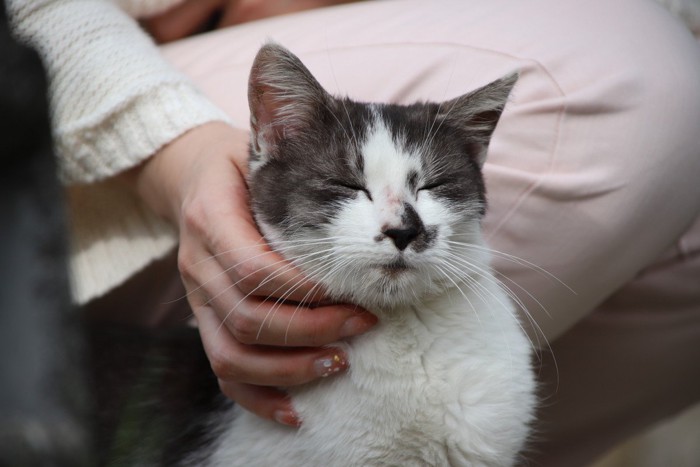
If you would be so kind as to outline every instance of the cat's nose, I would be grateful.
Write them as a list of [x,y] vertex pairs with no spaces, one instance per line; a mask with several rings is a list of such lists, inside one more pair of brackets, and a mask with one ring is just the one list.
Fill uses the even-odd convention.
[[391,238],[396,247],[402,252],[420,233],[420,229],[414,226],[406,228],[392,228],[384,230],[382,233],[388,237]]

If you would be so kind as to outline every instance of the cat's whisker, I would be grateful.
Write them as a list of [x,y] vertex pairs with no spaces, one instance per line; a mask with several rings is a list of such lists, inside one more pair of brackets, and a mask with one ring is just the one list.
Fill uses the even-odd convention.
[[[294,265],[290,265],[288,260],[282,259],[269,264],[265,267],[274,267],[278,268],[275,273],[271,273],[258,283],[258,284],[244,299],[258,291],[270,281],[292,269],[293,269]],[[259,270],[255,270],[240,278],[235,282],[226,287],[216,295],[210,298],[207,302],[208,304],[230,289],[238,286],[239,284],[253,276],[259,272]],[[226,273],[233,268],[229,268],[223,271]],[[210,279],[201,285],[203,285],[214,279]],[[221,272],[215,276],[215,278],[221,275]]]
[[[258,334],[259,337],[265,323],[269,316],[269,322],[268,326],[271,326],[273,320],[277,310],[281,307],[287,297],[294,293],[301,285],[304,281],[298,281],[300,282],[288,290],[282,297],[278,298],[274,305],[271,307],[261,325]],[[314,298],[316,293],[320,290],[320,285],[323,281],[323,277],[320,282],[315,283],[307,294],[302,299],[297,306],[297,308],[290,319],[285,336],[285,343],[288,339],[288,331],[292,320],[299,308],[310,299]],[[332,263],[330,264],[324,264],[322,268],[318,269],[313,272],[313,276],[318,276],[322,272],[333,267]],[[319,261],[325,258],[317,258],[310,261]],[[310,265],[306,264],[303,267],[308,270]]]
[[[327,93],[298,58],[281,47],[270,43],[256,57],[248,83],[252,130],[250,177],[251,197],[255,218],[277,256],[263,256],[223,272],[249,282],[256,289],[245,294],[226,289],[235,299],[222,325],[237,308],[256,315],[258,344],[273,340],[280,345],[301,341],[292,331],[312,315],[303,315],[318,296],[355,303],[372,311],[382,322],[373,331],[349,342],[346,351],[353,372],[337,376],[327,384],[313,383],[287,388],[308,429],[271,433],[246,413],[235,418],[216,449],[216,462],[249,465],[262,456],[280,463],[289,458],[313,465],[371,464],[374,445],[386,450],[388,463],[404,465],[409,458],[421,465],[471,464],[473,460],[491,465],[508,465],[527,437],[535,398],[529,348],[535,347],[516,308],[522,301],[507,284],[500,283],[486,261],[494,255],[458,244],[463,235],[481,238],[479,220],[483,210],[482,173],[473,162],[481,160],[515,80],[514,74],[443,104],[418,103],[412,105],[368,104],[335,98]],[[395,439],[408,431],[416,434],[420,446],[414,451],[395,447]],[[475,446],[471,433],[478,432],[485,441]],[[476,404],[462,403],[473,395],[479,398]],[[235,443],[236,435],[255,443]],[[469,383],[443,385],[444,381],[463,381]],[[241,260],[234,250],[230,263]],[[250,257],[260,253],[256,250],[247,250]],[[347,439],[358,440],[349,449]],[[447,235],[453,228],[463,234]]]
[[486,303],[486,295],[476,286],[480,285],[477,280],[469,275],[465,275],[463,270],[448,261],[445,261],[441,263],[440,267],[436,266],[444,274],[443,268],[447,268],[454,275],[454,279],[448,275],[448,279],[457,287],[459,287],[457,281],[463,282],[469,289],[473,291],[482,302]]
[[[484,304],[488,303],[488,297],[490,296],[495,299],[501,306],[513,319],[517,321],[517,317],[513,315],[508,305],[503,303],[495,294],[476,279],[466,275],[464,278],[464,285],[481,300]],[[504,345],[508,350],[509,362],[512,367],[514,360],[510,341],[506,338],[502,340]],[[506,334],[503,324],[497,321],[497,323],[501,329],[501,333],[504,337]],[[459,274],[459,268],[449,263],[446,264],[455,269],[455,273]],[[461,294],[465,295],[459,285],[455,285]],[[495,317],[495,312],[492,308],[488,307],[487,308]],[[535,347],[534,345],[530,340],[529,342],[531,347],[534,351]],[[518,324],[519,328],[524,331],[519,322]],[[470,306],[476,311],[473,305]],[[478,314],[476,314],[478,320]]]
[[[503,302],[493,291],[486,287],[477,280],[468,276],[465,276],[467,286],[475,293],[479,290],[483,301],[487,303],[486,299],[490,296],[491,298],[495,299],[502,309],[508,313],[516,323],[523,333],[527,335],[524,328],[520,322],[517,315],[514,314],[509,304]],[[479,277],[486,280],[502,290],[501,285],[496,281],[489,281],[490,277],[489,275],[478,272]],[[533,351],[537,350],[535,343],[528,339],[528,340]],[[460,271],[459,267],[455,265],[451,265],[458,272]],[[511,351],[509,343],[505,342],[510,352]],[[491,308],[486,308],[492,311]]]
[[[285,302],[286,298],[292,295],[304,283],[303,278],[306,274],[299,273],[280,286],[277,290],[273,291],[271,295],[275,296],[275,292],[287,287],[287,291],[278,298],[273,306],[268,312],[262,322],[258,334],[258,339],[265,323],[269,317],[269,322],[268,326],[271,326],[276,310]],[[310,269],[313,262],[321,262],[328,259],[326,256],[308,259],[308,258],[322,253],[326,253],[331,249],[306,255],[300,263],[300,258],[296,258],[297,265],[312,275],[317,277],[322,272],[332,267],[334,261],[324,264],[322,268],[314,270]],[[309,292],[302,299],[298,306],[308,302],[309,299],[314,299],[316,291],[320,290],[320,285],[323,281],[325,277],[321,277],[320,282],[313,285]],[[297,284],[288,289],[287,286],[291,281],[300,278]]]
[[[292,277],[282,284],[276,290],[272,291],[271,296],[275,297],[279,291],[285,289],[285,292],[280,295],[276,300],[261,323],[257,337],[259,337],[269,316],[270,319],[267,327],[271,327],[275,312],[281,306],[305,283],[306,274],[300,271],[298,274]],[[313,258],[305,261],[304,265],[306,269],[311,262],[323,261],[323,257],[319,258]],[[300,303],[305,303],[307,297],[305,296]],[[288,285],[292,283],[295,283],[290,287]],[[312,288],[316,288],[315,284]]]
[[[460,265],[470,271],[476,272],[490,282],[498,287],[517,305],[532,327],[535,332],[535,336],[536,342],[530,341],[534,351],[541,347],[540,335],[550,350],[551,348],[542,329],[533,317],[522,300],[506,285],[492,277],[488,273],[488,269],[480,267],[472,262],[466,260],[465,258],[452,254],[451,260],[455,262],[458,267]],[[517,321],[518,325],[526,336],[529,336],[516,315],[511,312],[512,317]],[[501,305],[510,310],[511,309],[501,302]],[[537,301],[540,306],[543,305]]]
[[[289,244],[277,248],[273,250],[263,252],[227,267],[220,272],[205,281],[193,290],[189,291],[183,296],[170,302],[170,303],[187,297],[191,294],[201,289],[209,283],[214,280],[230,271],[235,269],[247,262],[254,261],[264,256],[271,254],[278,254],[283,253],[294,248],[293,241],[282,242]],[[336,237],[329,237],[326,239],[320,239],[316,242],[299,242],[299,244],[307,245],[322,244],[323,242],[330,243]],[[233,286],[237,286],[241,282],[257,274],[256,270],[239,279]],[[268,267],[286,263],[288,261],[283,259],[267,265]],[[206,258],[207,260],[227,253],[223,252]],[[244,247],[239,249],[233,249],[228,251],[247,249],[252,247]],[[221,294],[209,299],[207,303],[220,295]],[[194,264],[199,264],[206,260],[201,260]],[[222,293],[229,289],[229,285]],[[264,286],[264,283],[259,284]]]
[[[355,132],[352,124],[352,120],[347,109],[345,102],[342,98],[338,100],[341,104],[348,120],[348,124],[351,131],[352,139],[358,151],[360,147],[357,136]],[[340,91],[340,87],[338,83],[337,77],[333,66],[330,53],[327,47],[326,49],[327,57],[332,76],[337,90]],[[336,119],[343,129],[345,131],[344,127],[338,118],[336,116]]]
[[448,257],[454,262],[455,266],[462,266],[468,271],[477,274],[503,290],[526,314],[530,319],[531,317],[524,303],[511,289],[501,282],[492,277],[488,273],[489,271],[487,263],[481,266],[473,261],[470,261],[463,257],[450,252],[448,252]]
[[421,147],[421,152],[426,152],[426,148],[428,148],[433,138],[433,134],[432,132],[436,122],[440,119],[439,118],[443,103],[441,101],[438,105],[438,110],[435,114],[434,118],[432,119],[430,127],[427,132],[422,139],[423,139],[423,143]]
[[[325,243],[329,243],[340,238],[338,237],[327,237],[311,239],[276,240],[274,250],[271,249],[263,252],[258,255],[248,258],[244,261],[235,264],[231,267],[237,267],[247,261],[253,260],[268,254],[279,254],[283,252],[287,249],[292,248],[296,245],[300,244],[307,245],[312,245]],[[252,245],[250,245],[228,249],[206,257],[193,263],[192,266],[196,266],[207,261],[209,261],[231,253],[258,248],[262,245],[266,245],[270,243],[265,239],[263,238]]]
[[[244,281],[258,273],[258,271],[253,271],[248,274],[240,278],[235,282],[226,287],[216,294],[208,299],[206,303],[207,305],[227,291],[236,287]],[[268,267],[278,267],[281,265],[282,268],[292,269],[286,260],[278,260],[268,265]],[[202,284],[200,288],[221,275],[227,273],[235,267],[230,267],[215,276]],[[269,276],[260,282],[253,292],[265,285],[269,277]],[[278,270],[277,275],[283,273]]]
[[[272,325],[272,320],[273,320],[277,310],[284,304],[288,297],[292,295],[303,285],[306,274],[301,273],[286,282],[272,294],[274,296],[276,292],[285,287],[295,279],[299,278],[296,284],[291,287],[287,288],[286,292],[281,295],[270,309],[261,323],[257,337],[259,337],[269,316],[268,328]],[[312,296],[311,292],[308,292],[297,305],[300,306],[305,303],[312,303],[312,301],[315,297],[315,291]],[[304,269],[309,269],[309,263],[316,261],[322,261],[326,258],[316,258],[306,262],[304,265]],[[320,284],[315,283],[310,290],[313,291],[320,289]],[[285,333],[285,342],[287,339]]]
[[254,249],[258,248],[266,243],[264,238],[262,238],[253,244],[239,247],[231,248],[227,250],[208,256],[197,261],[193,263],[193,266],[196,266],[200,264],[233,252]]
[[334,118],[337,122],[339,126],[349,141],[354,141],[356,147],[359,151],[360,146],[353,128],[352,125],[352,120],[351,120],[343,99],[338,99],[341,103],[348,119],[348,123],[352,136],[352,137],[348,133],[345,127],[341,121],[332,109],[328,105],[324,103],[324,107]]
[[435,130],[424,143],[424,148],[430,147],[432,144],[435,137],[436,137],[444,122],[447,121],[447,117],[450,115],[453,110],[457,105],[459,101],[455,99],[452,104],[445,114],[441,114],[440,110],[442,106],[442,102],[439,106],[439,109],[431,126],[431,132],[435,122],[439,118],[440,122]]
[[[262,287],[262,283],[255,288],[251,291],[246,294],[235,303],[229,310],[222,320],[217,331],[218,333],[225,324],[228,319],[235,310],[245,301],[255,294],[256,291]],[[232,288],[236,287],[238,282],[228,286],[221,292],[217,296],[217,297],[226,291]],[[285,262],[282,266],[287,268],[287,270],[291,270],[292,267]],[[282,274],[287,271],[278,271],[273,275],[278,276]],[[269,277],[269,276],[265,278],[266,281]]]
[[[468,275],[464,277],[466,286],[486,304],[488,303],[489,297],[495,299],[500,306],[502,310],[506,312],[517,324],[523,333],[526,333],[518,318],[513,312],[509,303],[505,303],[491,290],[475,278]],[[510,364],[513,365],[513,357],[511,344],[507,338],[503,338],[503,344],[508,350]],[[502,323],[496,318],[496,324],[501,330],[501,335],[506,336],[504,323]],[[447,266],[454,268],[454,272],[458,275],[461,271],[460,268],[456,265],[446,261]],[[479,272],[477,277],[488,281],[490,275]],[[487,305],[486,309],[494,316],[496,316],[495,310],[491,307]],[[535,351],[536,347],[532,341],[529,341],[532,350]],[[490,282],[495,285],[500,288],[500,284],[496,282]]]
[[[549,315],[548,311],[540,301],[516,282],[503,274],[499,275],[517,287],[530,297],[543,311],[545,314]],[[481,267],[474,261],[476,260],[468,261],[461,256],[452,254],[454,259],[464,262],[465,266],[473,268],[479,268],[479,271],[486,272],[490,267],[488,263],[481,263]],[[516,293],[501,281],[496,281],[503,287],[505,292],[509,295],[520,308],[527,312],[526,306]],[[530,316],[529,311],[527,316]]]
[[[352,261],[348,259],[344,261],[339,261],[323,276],[325,277],[320,278],[318,284],[322,283],[336,271],[345,265]],[[301,308],[301,306],[297,306],[297,307],[290,318],[285,331],[285,344],[288,340],[288,334],[293,320],[297,313]],[[313,288],[320,287],[315,285],[307,294],[304,298],[307,299],[312,292],[315,294],[317,292]]]
[[[221,276],[227,274],[230,270],[235,268],[245,263],[246,262],[251,261],[263,256],[275,253],[272,251],[268,251],[247,259],[236,264],[232,266],[226,268],[216,274],[203,282],[199,285],[193,289],[188,291],[183,295],[168,301],[162,303],[165,304],[171,304],[186,298],[205,287],[206,285],[215,280]],[[213,258],[213,256],[211,256],[199,261],[193,264],[195,265],[200,264],[204,262]],[[210,299],[204,304],[207,304],[212,300]]]
[[330,237],[285,240],[281,241],[276,240],[272,243],[276,252],[281,253],[285,253],[288,251],[292,251],[297,250],[302,247],[317,246],[330,246],[334,244],[332,243],[343,239],[346,237],[337,236],[329,237]]
[[442,268],[435,266],[436,269],[443,274],[443,276],[447,278],[454,286],[458,290],[462,296],[467,302],[473,311],[475,316],[479,322],[481,322],[477,311],[474,305],[467,295],[464,292],[450,275],[446,272],[442,270]]
[[576,291],[559,278],[554,274],[542,267],[536,264],[515,255],[504,252],[488,247],[465,242],[446,240],[446,242],[452,245],[475,250],[485,251],[495,256],[529,268],[541,274],[565,287],[570,293],[577,295]]
[[[513,290],[501,281],[495,279],[491,279],[518,307],[528,321],[534,332],[534,343],[528,333],[520,323],[516,316],[511,313],[517,321],[520,328],[528,339],[533,350],[533,353],[540,362],[542,361],[539,352],[544,342],[546,348],[553,357],[554,354],[552,348],[543,330],[534,318],[524,303]],[[466,269],[476,268],[483,276],[488,277],[488,271],[491,265],[485,264],[480,267],[460,256],[451,253],[453,260],[458,260]],[[503,274],[499,275],[512,283],[526,294],[549,316],[549,312],[540,301],[525,289],[514,281]],[[461,244],[461,246],[468,246],[480,251],[493,252],[489,248],[471,244]],[[558,364],[554,357],[553,362],[556,374],[559,375]],[[537,266],[531,263],[533,266]]]
[[[277,262],[282,264],[283,267],[275,272],[269,275],[258,284],[258,286],[244,296],[232,307],[230,309],[222,321],[220,328],[223,326],[226,320],[237,308],[240,304],[258,291],[262,287],[276,278],[294,268],[294,264],[289,264],[287,260]],[[229,286],[219,293],[216,297],[220,296],[223,293],[233,287],[235,287],[243,280],[248,277],[244,277],[235,283]],[[304,255],[304,257],[308,257],[322,254],[326,251],[318,251]],[[295,277],[301,277],[305,275],[300,272]],[[284,286],[280,286],[277,290],[279,290]],[[300,278],[300,283],[304,282]],[[298,257],[297,260],[301,258],[303,257]],[[254,272],[250,274],[257,273]]]
[[[533,301],[544,312],[546,316],[551,317],[551,315],[545,306],[532,294],[526,289],[502,272],[494,271],[497,276],[507,281],[519,289]],[[503,285],[522,310],[527,311],[525,308],[523,302],[516,298],[517,294],[504,284]],[[486,248],[480,248],[476,245],[461,244],[460,247],[493,253],[493,250]],[[537,327],[539,332],[544,338],[544,333],[528,311],[527,315],[531,324]],[[536,267],[536,265],[527,262],[524,264],[518,261],[518,257],[506,258],[506,259],[514,261],[527,267]],[[557,278],[550,274],[546,276],[555,279]],[[490,264],[486,264],[483,266],[490,268]],[[571,289],[567,287],[567,289],[574,293]],[[542,269],[542,272],[546,273],[546,271]],[[559,281],[558,282],[563,284],[563,282]]]
[[[482,284],[478,279],[482,279],[504,291],[509,298],[513,299],[508,290],[504,290],[502,286],[499,282],[494,280],[488,275],[488,271],[478,268],[474,268],[462,264],[460,269],[459,258],[451,258],[451,262],[446,260],[444,264],[451,268],[456,275],[466,282],[472,291],[480,296],[482,300],[486,303],[489,296],[495,299],[498,304],[505,310],[520,324],[517,316],[512,313],[509,303],[505,303],[491,290]],[[463,268],[466,268],[472,274],[464,275]],[[517,300],[516,296],[513,300]],[[473,274],[477,277],[472,277]]]

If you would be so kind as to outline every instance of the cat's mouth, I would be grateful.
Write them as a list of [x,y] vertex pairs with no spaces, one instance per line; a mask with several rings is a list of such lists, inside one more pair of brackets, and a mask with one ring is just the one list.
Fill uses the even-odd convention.
[[413,269],[403,258],[399,258],[387,263],[377,264],[376,266],[388,274],[391,275],[399,274],[403,272],[408,270]]

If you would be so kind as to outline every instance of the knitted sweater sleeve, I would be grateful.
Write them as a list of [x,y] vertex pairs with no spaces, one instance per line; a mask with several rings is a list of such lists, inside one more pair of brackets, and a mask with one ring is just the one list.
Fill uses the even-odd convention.
[[[49,79],[52,122],[62,180],[68,183],[88,183],[104,179],[136,165],[183,132],[207,121],[226,120],[226,116],[195,89],[185,77],[170,67],[151,40],[131,17],[116,4],[103,0],[7,0],[15,34],[38,50],[44,62]],[[126,3],[132,13],[139,13],[139,2],[132,0]],[[165,2],[161,0],[156,5],[162,7]],[[155,3],[140,1],[145,6]],[[144,6],[140,12],[150,12]]]
[[227,116],[205,98],[188,80],[165,61],[148,35],[143,32],[131,15],[155,14],[179,0],[119,0],[119,4],[106,0],[5,0],[15,36],[35,48],[42,58],[48,75],[52,125],[61,178],[66,184],[70,226],[70,272],[73,297],[77,303],[84,303],[109,291],[126,280],[153,260],[164,255],[177,244],[177,232],[173,227],[150,211],[140,199],[118,182],[114,175],[138,164],[184,132],[208,121],[227,121]]

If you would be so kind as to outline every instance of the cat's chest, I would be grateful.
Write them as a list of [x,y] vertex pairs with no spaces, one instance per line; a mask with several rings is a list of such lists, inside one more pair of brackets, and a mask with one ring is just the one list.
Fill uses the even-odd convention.
[[[420,313],[397,315],[398,320],[384,319],[372,330],[346,343],[333,344],[344,346],[350,362],[349,371],[304,386],[288,388],[292,403],[302,419],[302,426],[296,431],[243,412],[225,435],[214,458],[223,462],[210,465],[230,465],[230,459],[239,459],[238,465],[380,466],[391,465],[481,465],[474,460],[493,456],[492,447],[472,444],[474,440],[493,439],[494,445],[515,446],[519,449],[525,427],[531,416],[533,382],[529,367],[528,344],[508,310],[495,306],[506,299],[494,292],[493,303],[483,303],[479,313],[471,306],[460,306],[456,292],[446,291],[434,305]],[[500,458],[489,465],[509,465]]]
[[[401,432],[411,425],[442,424],[442,410],[438,408],[454,402],[458,397],[458,386],[454,386],[454,380],[464,362],[462,349],[447,343],[452,337],[450,333],[428,328],[417,316],[407,314],[404,319],[388,320],[369,332],[343,345],[350,362],[350,370],[346,373],[298,390],[292,390],[294,404],[308,423],[323,425],[329,428],[340,420],[347,430],[347,419],[358,424],[358,429],[366,433],[369,427],[376,427],[383,432]],[[335,414],[332,420],[327,416],[329,412]]]

